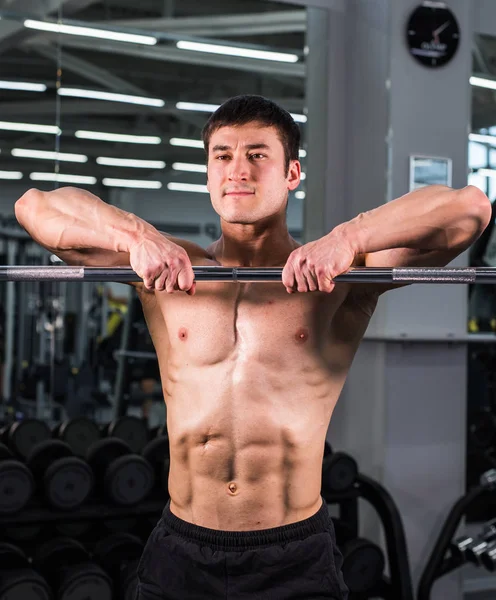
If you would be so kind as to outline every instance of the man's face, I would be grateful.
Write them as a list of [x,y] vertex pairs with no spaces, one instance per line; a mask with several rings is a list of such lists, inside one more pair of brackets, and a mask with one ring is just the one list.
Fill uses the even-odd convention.
[[300,181],[301,168],[299,161],[290,161],[289,173],[285,173],[285,162],[284,149],[276,129],[255,122],[237,127],[222,127],[213,133],[210,140],[208,154],[208,179],[207,186],[211,196],[212,205],[221,218],[228,223],[253,224],[283,212],[286,206],[288,191],[296,188]]

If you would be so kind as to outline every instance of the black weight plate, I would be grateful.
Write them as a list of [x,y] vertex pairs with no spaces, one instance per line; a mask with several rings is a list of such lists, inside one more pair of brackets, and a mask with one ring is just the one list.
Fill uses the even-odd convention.
[[20,548],[12,544],[4,542],[0,542],[0,567],[3,571],[7,570],[24,568],[29,564],[26,556]]
[[33,564],[36,570],[45,573],[57,573],[62,566],[79,564],[88,561],[88,553],[83,545],[74,539],[62,537],[50,539],[37,548],[33,557]]
[[69,445],[76,456],[85,457],[89,448],[92,444],[100,439],[100,430],[97,424],[91,420],[85,417],[80,417],[64,422],[58,426],[57,436]]
[[44,488],[46,497],[51,506],[63,510],[70,510],[76,508],[85,502],[92,490],[93,486],[93,474],[89,466],[78,457],[66,457],[57,460],[50,465],[47,470],[44,477]]
[[108,465],[114,460],[120,457],[131,453],[131,449],[129,447],[123,440],[116,438],[104,438],[106,439],[101,439],[91,445],[87,453],[87,460],[94,469],[104,464]]
[[115,437],[121,439],[128,444],[132,451],[136,453],[140,453],[147,443],[149,438],[148,428],[145,421],[137,417],[131,416],[124,416],[109,424],[107,434],[108,437]]
[[113,589],[111,579],[98,565],[89,563],[85,565],[79,565],[71,567],[65,570],[62,584],[59,588],[57,595],[57,600],[112,600],[113,596]]
[[153,465],[157,465],[158,464],[163,465],[165,459],[169,458],[170,454],[169,447],[169,441],[167,436],[162,436],[152,440],[143,448],[142,452],[142,456]]
[[0,444],[0,461],[8,459],[13,458],[13,456],[11,452],[5,444],[1,443]]
[[323,481],[327,490],[335,492],[343,492],[351,488],[356,481],[358,470],[356,461],[350,456],[341,452],[335,452],[331,456],[326,465],[323,475]]
[[5,460],[0,463],[0,514],[8,514],[20,511],[28,502],[34,491],[34,482],[32,474],[26,466],[19,461],[13,460]]
[[42,576],[31,569],[24,569],[8,573],[3,571],[0,586],[0,600],[52,600],[53,596],[47,583]]
[[109,532],[116,533],[127,532],[135,529],[138,524],[138,519],[134,517],[127,517],[129,518],[107,519],[103,522],[105,527]]
[[384,555],[380,548],[374,544],[363,539],[356,538],[343,546],[342,550],[343,558],[342,571],[344,580],[351,593],[365,593],[372,590],[381,580],[384,571],[385,563]]
[[120,564],[141,556],[144,546],[142,541],[136,536],[126,532],[116,533],[98,541],[94,549],[94,556],[108,572],[118,568]]
[[55,524],[55,530],[59,535],[74,538],[78,538],[84,536],[90,529],[93,524],[89,521],[71,521],[63,522],[65,521],[60,521]]
[[153,470],[150,464],[142,457],[138,455],[133,454],[125,456],[122,456],[111,463],[106,471],[104,484],[107,495],[112,501],[120,505],[131,505],[136,504],[143,500],[150,492],[154,485],[155,479]]
[[43,525],[17,525],[10,527],[6,527],[4,531],[7,538],[13,541],[18,542],[26,542],[34,540],[40,537],[43,532]]
[[50,439],[51,432],[47,424],[42,421],[35,419],[25,419],[27,420],[15,422],[11,424],[8,434],[9,443],[9,447],[13,448],[17,453],[24,458],[28,456],[34,447],[41,442]]
[[42,475],[52,463],[59,459],[72,456],[72,452],[69,446],[63,441],[50,439],[41,442],[31,450],[27,458],[26,463],[36,477]]

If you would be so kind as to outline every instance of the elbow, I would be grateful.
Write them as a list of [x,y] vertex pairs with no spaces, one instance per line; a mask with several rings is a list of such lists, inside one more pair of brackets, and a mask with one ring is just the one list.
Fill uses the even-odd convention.
[[469,246],[480,236],[490,223],[492,215],[492,205],[487,195],[475,186],[470,185],[460,190],[462,200],[465,213],[469,217],[472,224],[472,234],[467,242]]
[[32,218],[36,213],[44,193],[35,188],[33,188],[26,191],[16,202],[14,206],[15,217],[22,226],[25,225],[28,215]]

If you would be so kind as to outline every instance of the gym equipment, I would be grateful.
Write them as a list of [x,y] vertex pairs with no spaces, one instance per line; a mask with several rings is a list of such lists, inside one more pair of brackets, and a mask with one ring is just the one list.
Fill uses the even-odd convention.
[[53,589],[55,598],[59,600],[84,600],[89,599],[112,600],[113,588],[109,575],[98,565],[91,561],[89,553],[81,543],[69,538],[55,538],[45,543],[36,550],[33,557],[33,565],[46,579]]
[[24,508],[31,498],[34,491],[34,480],[30,471],[24,464],[14,458],[11,452],[5,445],[0,443],[0,514],[8,514],[15,513]]
[[134,505],[144,500],[154,486],[154,473],[152,467],[142,456],[132,453],[130,447],[123,440],[116,438],[105,438],[94,443],[89,449],[87,455],[87,460],[95,475],[95,479],[103,494],[112,502],[119,505]]
[[96,545],[93,552],[94,558],[105,570],[111,577],[113,581],[116,596],[122,600],[134,600],[135,598],[137,583],[137,570],[140,558],[144,548],[143,542],[137,537],[128,533],[117,533],[100,540]]
[[28,418],[21,421],[14,422],[2,429],[0,434],[1,440],[10,450],[23,459],[25,460],[35,445],[51,438],[51,432],[49,426],[42,420]]
[[134,453],[140,453],[149,440],[149,433],[147,425],[144,420],[134,416],[123,416],[108,424],[103,430],[103,434],[109,437],[118,438],[126,442]]
[[52,594],[49,586],[45,579],[31,567],[28,557],[24,554],[22,550],[16,546],[8,543],[2,542],[0,545],[0,598],[3,600],[52,600]]
[[484,528],[481,536],[475,539],[471,537],[458,538],[453,541],[453,537],[458,528],[460,522],[473,505],[484,495],[496,491],[496,469],[491,469],[483,474],[480,479],[479,485],[473,487],[463,496],[456,501],[447,517],[439,535],[435,543],[419,581],[417,596],[417,600],[429,600],[431,596],[431,590],[436,580],[459,568],[468,560],[477,565],[484,565],[489,559],[481,559],[492,548],[492,544],[496,538],[496,520],[490,521]]
[[375,544],[363,538],[356,538],[345,543],[340,549],[343,556],[343,562],[342,569],[343,577],[351,593],[358,593],[362,594],[367,593],[372,590],[381,581],[385,566],[385,558],[381,549]]
[[[335,277],[333,282],[362,283],[376,283],[469,284],[473,283],[492,284],[496,283],[496,268],[486,267],[470,268],[440,268],[436,267],[396,268],[364,267],[352,269]],[[36,266],[0,266],[0,281],[94,281],[131,282],[141,281],[140,277],[129,267],[110,267]],[[193,271],[196,281],[222,281],[245,282],[281,281],[283,268],[194,266]]]
[[324,496],[329,493],[345,492],[353,486],[357,478],[358,472],[358,466],[356,461],[349,455],[343,452],[333,452],[330,443],[325,442],[322,470],[322,491]]
[[170,464],[169,439],[165,434],[150,441],[145,447],[142,452],[142,456],[152,465],[155,473],[155,480],[157,487],[168,494],[168,483]]
[[62,510],[72,510],[82,505],[87,499],[93,488],[93,474],[87,463],[74,455],[69,445],[59,440],[51,440],[42,442],[34,447],[27,459],[26,464],[33,474],[45,498],[52,507]]
[[75,455],[82,458],[86,457],[88,449],[93,443],[101,438],[99,427],[95,422],[85,417],[79,417],[59,423],[52,432],[52,436],[61,440],[68,444]]

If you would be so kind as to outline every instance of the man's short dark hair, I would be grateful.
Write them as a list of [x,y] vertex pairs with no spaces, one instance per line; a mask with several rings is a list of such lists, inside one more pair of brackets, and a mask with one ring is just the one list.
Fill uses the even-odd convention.
[[223,103],[211,116],[203,128],[202,137],[206,154],[208,159],[209,142],[213,133],[221,127],[230,126],[242,126],[252,122],[257,122],[266,126],[273,126],[278,132],[285,154],[285,172],[288,173],[290,160],[298,160],[301,134],[299,127],[295,122],[290,113],[279,106],[274,102],[264,97],[256,95],[241,95],[232,98]]

